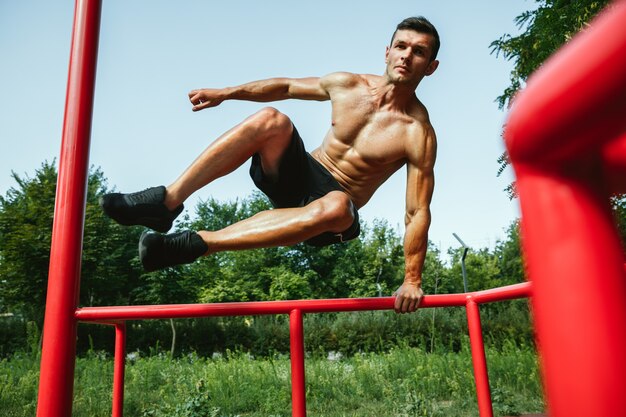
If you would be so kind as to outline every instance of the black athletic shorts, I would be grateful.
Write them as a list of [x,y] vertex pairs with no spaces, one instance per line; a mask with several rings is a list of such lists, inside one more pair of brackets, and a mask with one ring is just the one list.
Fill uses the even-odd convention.
[[[253,155],[250,170],[250,175],[255,184],[270,200],[275,208],[289,208],[306,206],[311,202],[324,196],[334,190],[346,192],[328,171],[306,151],[302,140],[294,125],[291,142],[281,160],[277,181],[272,181],[265,177],[261,165],[261,160],[258,154]],[[358,212],[353,206],[354,223],[342,233],[325,232],[304,242],[310,245],[317,246],[324,246],[336,243],[345,242],[355,238],[360,234],[360,228]]]

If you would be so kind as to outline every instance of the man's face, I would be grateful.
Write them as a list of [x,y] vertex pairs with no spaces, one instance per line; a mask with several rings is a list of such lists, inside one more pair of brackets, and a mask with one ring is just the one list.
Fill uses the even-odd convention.
[[419,33],[412,30],[398,30],[391,45],[386,50],[386,74],[388,78],[392,83],[403,84],[408,84],[417,86],[423,77],[430,75],[435,71],[439,63],[437,60],[431,61],[432,47],[434,40],[433,36],[429,34]]

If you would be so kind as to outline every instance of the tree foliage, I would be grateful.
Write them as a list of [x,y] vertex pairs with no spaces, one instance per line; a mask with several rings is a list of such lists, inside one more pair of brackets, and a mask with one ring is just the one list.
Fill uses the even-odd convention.
[[[577,33],[588,26],[588,22],[610,3],[610,0],[535,0],[538,5],[536,9],[524,12],[515,18],[515,22],[518,28],[525,31],[516,36],[506,33],[490,44],[491,51],[497,56],[502,55],[504,59],[513,61],[514,67],[510,74],[510,83],[496,100],[501,109],[509,106],[511,101],[515,95],[525,84],[529,76],[535,71],[554,53]],[[499,177],[509,164],[508,154],[504,152],[498,159],[500,166],[497,174]],[[514,182],[505,188],[505,192],[513,199],[516,195]]]
[[17,186],[8,190],[6,196],[0,198],[0,273],[2,289],[2,303],[4,308],[10,311],[17,310],[41,321],[45,302],[45,293],[51,236],[56,180],[56,171],[53,164],[44,163],[36,172],[34,178],[22,177],[13,172],[12,176]]
[[510,75],[510,84],[497,99],[500,108],[504,108],[525,83],[529,76],[541,66],[543,62],[573,37],[573,35],[585,28],[590,20],[610,2],[610,0],[536,0],[538,7],[534,10],[526,11],[515,18],[515,23],[519,29],[526,29],[521,35],[514,36],[505,34],[491,43],[492,53],[501,54],[505,59],[514,61],[514,67]]
[[[19,314],[40,324],[43,318],[47,287],[47,278],[57,177],[57,173],[54,163],[44,162],[32,178],[12,173],[16,186],[9,189],[5,196],[0,196],[0,301],[3,309]],[[84,235],[80,305],[100,305],[104,303],[127,304],[133,301],[129,296],[131,289],[137,285],[139,270],[136,251],[136,240],[140,231],[119,226],[103,215],[98,203],[99,196],[107,191],[106,180],[100,170],[91,170],[88,182]]]
[[[364,225],[361,237],[348,243],[318,248],[305,245],[216,253],[192,263],[145,274],[139,266],[136,244],[142,228],[119,226],[102,214],[97,198],[109,191],[103,173],[99,170],[92,170],[89,175],[84,236],[80,304],[85,306],[98,305],[215,302],[315,298],[388,296],[401,284],[404,274],[404,254],[400,233],[382,219]],[[53,163],[44,162],[32,178],[12,174],[17,185],[0,198],[0,275],[2,290],[0,299],[4,310],[18,311],[40,322],[45,302],[56,181],[57,173]],[[509,237],[492,251],[486,249],[470,252],[467,259],[468,272],[473,278],[473,289],[480,289],[523,280],[517,227],[514,223],[508,232]],[[187,215],[177,223],[177,229],[212,230],[219,229],[270,207],[269,201],[259,192],[246,198],[231,202],[221,202],[211,199],[198,203],[194,217]],[[446,265],[438,249],[430,244],[424,267],[424,288],[427,294],[435,292],[435,283],[439,285],[437,292],[459,292],[463,290],[460,279],[459,252],[451,251],[452,267]]]
[[613,212],[615,219],[619,235],[620,235],[624,249],[626,250],[626,196],[617,196],[612,198],[612,202]]
[[[79,305],[88,306],[278,300],[320,298],[388,296],[401,284],[404,276],[404,257],[401,233],[382,220],[363,224],[361,237],[348,243],[318,248],[305,245],[216,253],[192,263],[149,273],[142,272],[137,255],[137,243],[142,227],[121,227],[103,215],[98,198],[109,190],[106,179],[100,169],[91,169],[88,183]],[[0,200],[0,312],[11,312],[23,321],[33,321],[41,328],[45,303],[54,202],[57,174],[54,163],[44,162],[32,177],[12,174],[16,184]],[[167,335],[176,335],[181,349],[218,349],[236,345],[257,346],[260,352],[266,352],[283,345],[262,332],[275,331],[281,334],[280,322],[252,320],[256,324],[254,330],[241,319],[212,322],[171,323],[164,325],[146,323],[130,326],[132,346],[148,350],[157,340],[165,347],[169,346]],[[466,258],[470,290],[478,290],[523,281],[517,223],[508,229],[508,236],[493,249],[471,250]],[[175,225],[177,229],[219,229],[270,207],[269,201],[259,192],[244,199],[226,202],[209,199],[198,204],[193,215],[187,214]],[[425,262],[423,286],[426,294],[463,292],[459,251],[449,251],[451,262],[446,262],[437,248],[430,243]],[[342,319],[324,329],[318,329],[320,339],[333,341],[348,351],[356,339],[345,338],[340,344],[333,331],[343,334],[377,332],[373,326],[366,331],[354,330],[368,323],[353,323],[355,319]],[[109,347],[111,335],[99,326],[80,326],[78,345],[83,351],[95,346]],[[460,346],[460,338],[439,335],[436,343],[447,343],[456,349]],[[452,318],[441,325],[456,329],[464,321]],[[397,342],[408,328],[389,335],[392,344]],[[9,322],[0,324],[7,331],[16,332]],[[380,326],[394,326],[395,321],[381,320]],[[422,332],[432,336],[430,327],[423,326]],[[3,343],[0,352],[9,352],[11,348]],[[523,311],[509,317],[525,317]],[[174,351],[174,336],[169,347]],[[207,340],[206,331],[213,335]]]
[[[195,293],[196,299],[202,302],[246,301],[286,299],[374,296],[380,294],[390,294],[400,284],[404,266],[403,250],[398,234],[385,222],[376,220],[372,226],[364,225],[362,238],[343,245],[334,245],[318,248],[301,244],[290,247],[269,248],[234,252],[223,252],[210,255],[191,265],[178,267],[173,269],[185,270],[186,277],[181,284]],[[192,221],[189,217],[179,224],[179,228],[214,230],[248,217],[261,210],[270,209],[270,203],[262,194],[257,193],[238,201],[222,203],[212,199],[201,202],[196,208],[196,216]]]

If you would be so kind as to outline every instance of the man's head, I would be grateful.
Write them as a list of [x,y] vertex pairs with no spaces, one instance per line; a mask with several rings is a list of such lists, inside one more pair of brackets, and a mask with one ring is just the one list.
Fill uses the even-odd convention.
[[386,48],[385,59],[387,65],[386,70],[387,79],[394,84],[410,86],[415,89],[424,76],[429,76],[437,69],[439,62],[436,58],[439,48],[439,35],[433,25],[426,19],[420,16],[405,19],[398,25],[392,37],[391,44]]
[[396,35],[399,30],[411,30],[420,33],[427,34],[432,36],[431,52],[430,59],[432,61],[436,59],[440,46],[440,40],[438,32],[432,23],[423,16],[418,16],[416,17],[410,17],[405,19],[397,25],[396,29],[393,34],[390,44],[392,46]]

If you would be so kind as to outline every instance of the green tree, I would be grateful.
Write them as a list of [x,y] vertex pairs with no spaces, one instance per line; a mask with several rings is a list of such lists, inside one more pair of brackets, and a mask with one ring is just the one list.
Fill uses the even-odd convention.
[[5,196],[0,197],[0,281],[2,285],[2,295],[4,307],[15,313],[19,313],[29,319],[41,323],[43,319],[43,307],[45,303],[46,286],[52,225],[52,216],[54,204],[56,183],[56,171],[53,164],[44,162],[33,178],[23,178],[14,172],[11,174],[18,187],[8,190]]
[[[610,0],[535,0],[538,5],[536,9],[524,12],[515,18],[515,22],[519,29],[524,31],[516,37],[506,33],[490,44],[491,50],[497,56],[501,55],[507,60],[513,61],[514,67],[510,74],[510,83],[496,101],[501,109],[507,107],[514,96],[525,84],[529,76],[541,66],[546,59],[572,38],[574,34],[585,28],[590,20],[610,2]],[[500,165],[498,176],[504,171],[509,164],[506,152],[497,160]],[[512,199],[515,195],[514,184],[510,184],[505,190]]]
[[[571,39],[578,32],[585,29],[591,20],[605,7],[610,7],[610,0],[536,0],[538,6],[535,10],[527,11],[516,17],[515,21],[519,29],[524,29],[523,33],[516,36],[505,34],[491,43],[492,53],[498,55],[502,54],[505,59],[513,61],[514,67],[510,75],[510,84],[497,99],[500,108],[507,107],[514,96],[524,85],[529,76],[541,66],[545,60]],[[626,205],[624,196],[612,199],[612,204],[622,242],[626,241]],[[509,165],[508,157],[505,151],[498,160],[500,167],[498,171],[499,176]],[[508,185],[505,190],[511,198],[515,197],[515,183]]]
[[455,286],[452,283],[454,279],[451,276],[448,268],[441,259],[441,254],[439,249],[430,241],[426,255],[423,271],[423,280],[422,285],[423,289],[426,294],[438,294],[456,292],[451,289]]
[[[272,274],[268,271],[284,263],[281,255],[286,252],[286,248],[265,248],[256,250],[236,251],[229,251],[212,254],[191,265],[187,269],[187,277],[182,284],[191,292],[195,292],[197,300],[201,302],[249,301],[268,300],[272,283]],[[188,219],[180,224],[180,228],[190,228],[194,230],[217,230],[251,216],[260,211],[271,208],[268,198],[257,192],[244,199],[223,203],[211,198],[198,204],[195,209],[196,215],[195,220]]]
[[277,267],[264,269],[262,273],[268,275],[267,279],[271,281],[268,295],[270,300],[283,300],[304,299],[311,298],[312,293],[309,282],[309,277],[315,273],[311,271],[307,271],[304,275],[300,275],[289,270],[283,265]]
[[350,287],[349,297],[379,296],[389,296],[402,284],[404,277],[404,252],[401,239],[396,231],[386,221],[375,219],[370,228],[366,224],[360,241],[361,253],[357,256],[348,257],[349,264],[343,263],[338,266],[343,270],[336,271],[350,274],[345,278]]
[[[41,325],[45,306],[51,237],[57,175],[54,163],[44,162],[32,178],[12,173],[17,186],[9,189],[5,196],[0,196],[0,280],[4,307]],[[80,305],[126,304],[133,301],[129,295],[138,282],[139,272],[136,244],[140,231],[135,228],[124,228],[115,224],[103,215],[98,203],[99,196],[107,191],[106,181],[101,171],[93,168],[89,174],[84,235]]]
[[[468,287],[468,291],[479,291],[504,285],[501,279],[501,272],[499,267],[497,258],[487,249],[483,248],[478,250],[470,249],[466,256],[465,262]],[[457,293],[464,292],[464,286],[461,263],[462,249],[450,249],[449,253],[452,257],[451,266],[447,272],[448,281],[443,283],[442,288],[447,292]]]
[[360,250],[362,243],[360,238],[345,244],[339,244],[322,247],[314,247],[302,244],[289,248],[284,248],[283,263],[289,268],[300,275],[309,274],[308,276],[313,298],[326,298],[347,297],[349,293],[349,285],[345,278],[345,274],[337,273],[342,270],[341,264],[344,260]]
[[545,60],[573,37],[578,32],[586,27],[591,19],[608,4],[611,0],[536,0],[538,7],[534,10],[527,11],[516,17],[515,22],[519,29],[525,28],[524,32],[517,36],[506,34],[491,43],[492,53],[501,54],[505,59],[514,61],[514,67],[510,75],[510,84],[497,99],[500,108],[504,108],[525,83],[529,76],[541,66]]
[[615,217],[618,230],[619,234],[621,238],[623,247],[624,247],[626,251],[626,196],[619,196],[612,199],[613,212]]
[[104,214],[99,204],[100,197],[109,191],[106,179],[100,169],[91,169],[88,178],[83,245],[81,275],[81,286],[80,305],[86,306],[101,305],[128,305],[137,303],[136,294],[132,291],[139,286],[142,270],[138,258],[137,243],[143,229],[139,227],[127,227],[118,225]]
[[502,285],[514,284],[525,281],[525,277],[523,255],[521,250],[520,229],[520,222],[517,220],[510,224],[507,230],[507,234],[506,239],[497,243],[494,251],[494,255],[498,260],[499,267],[501,272],[501,279]]
[[[402,282],[404,264],[403,249],[398,235],[385,221],[375,221],[371,228],[364,224],[361,238],[344,244],[326,246],[321,248],[300,244],[294,246],[241,251],[230,251],[213,254],[185,268],[187,278],[180,284],[187,289],[189,294],[195,292],[198,302],[244,301],[303,298],[325,298],[388,295]],[[216,230],[253,215],[259,211],[271,208],[269,201],[261,193],[255,193],[248,197],[237,201],[224,203],[211,199],[199,203],[196,208],[196,219],[187,218],[179,224],[181,228]]]
[[[525,277],[523,260],[520,243],[520,220],[514,220],[506,230],[506,236],[504,240],[498,241],[493,250],[485,249],[470,249],[465,260],[469,291],[476,291],[524,282]],[[461,257],[463,252],[461,248],[454,249],[450,248],[447,253],[451,256],[451,266],[440,273],[446,277],[447,282],[443,282],[439,292],[463,292]]]

